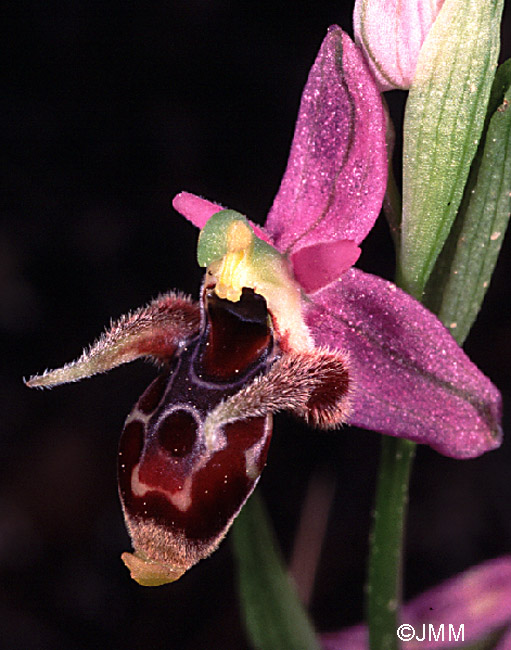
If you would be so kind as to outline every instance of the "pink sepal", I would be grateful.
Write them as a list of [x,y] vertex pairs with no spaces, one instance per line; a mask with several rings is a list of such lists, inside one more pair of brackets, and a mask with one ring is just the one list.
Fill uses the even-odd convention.
[[354,425],[430,445],[444,455],[459,458],[475,457],[501,445],[501,396],[495,386],[476,367],[437,318],[419,303],[390,282],[356,269],[349,269],[339,281],[313,295],[307,307],[306,319],[317,345],[325,345],[349,351],[355,389],[353,393],[353,410],[349,422]]
[[386,185],[387,163],[385,136],[385,119],[380,95],[360,51],[338,26],[330,28],[309,75],[303,94],[287,168],[265,226],[279,251],[290,253],[319,242],[345,239],[360,243],[371,229],[380,211]]

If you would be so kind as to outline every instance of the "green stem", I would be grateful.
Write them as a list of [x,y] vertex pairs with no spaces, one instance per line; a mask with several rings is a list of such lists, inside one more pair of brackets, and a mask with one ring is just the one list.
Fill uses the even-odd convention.
[[399,644],[397,634],[399,609],[401,604],[402,584],[403,537],[407,508],[409,479],[415,451],[415,443],[402,439],[384,436],[382,440],[382,447],[370,548],[367,595],[367,613],[369,626],[370,650],[398,650]]

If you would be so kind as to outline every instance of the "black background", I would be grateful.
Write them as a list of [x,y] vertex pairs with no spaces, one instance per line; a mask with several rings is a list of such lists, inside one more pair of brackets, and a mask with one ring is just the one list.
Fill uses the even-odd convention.
[[[155,372],[150,365],[139,363],[88,381],[45,392],[28,391],[21,378],[72,359],[114,318],[172,287],[196,294],[202,275],[195,262],[196,230],[170,208],[171,197],[185,188],[243,212],[262,224],[283,174],[303,84],[329,23],[338,23],[350,33],[352,2],[261,3],[196,0],[147,3],[66,1],[62,2],[14,2],[7,8],[1,67],[8,77],[1,98],[2,211],[0,233],[0,316],[2,364],[0,383],[0,648],[31,648],[246,648],[238,608],[230,541],[174,585],[146,590],[131,581],[118,556],[130,547],[117,498],[116,475],[117,444],[124,418]],[[335,476],[336,491],[310,611],[319,630],[333,630],[356,622],[363,617],[363,587],[369,523],[380,435],[348,428],[331,434],[317,433],[286,417],[279,417],[261,487],[286,557],[290,554],[303,499],[313,473]],[[419,449],[412,485],[408,535],[406,592],[407,598],[479,561],[511,551],[510,480],[511,444],[507,441],[499,451],[473,461],[455,462],[425,448]],[[470,355],[503,391],[505,403],[510,401],[511,326],[510,245],[508,237],[483,310],[465,346]],[[383,218],[365,242],[359,267],[392,278],[392,249]],[[401,120],[403,93],[388,95],[396,120]],[[510,56],[508,6],[502,59]]]

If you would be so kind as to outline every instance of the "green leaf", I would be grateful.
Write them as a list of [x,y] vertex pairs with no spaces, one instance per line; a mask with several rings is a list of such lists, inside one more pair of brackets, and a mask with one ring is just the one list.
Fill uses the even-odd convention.
[[306,613],[300,602],[292,582],[287,573],[262,502],[256,492],[244,507],[233,527],[232,536],[238,567],[238,575],[241,600],[247,631],[254,648],[258,650],[320,650],[314,631]]
[[420,298],[429,275],[449,233],[460,203],[470,168],[482,130],[499,50],[500,19],[504,0],[446,0],[422,47],[418,60],[416,72],[407,103],[404,122],[402,243],[398,269],[399,284],[415,297]]
[[491,94],[485,138],[478,151],[458,216],[428,284],[426,292],[426,303],[440,318],[460,343],[464,341],[478,313],[490,282],[508,223],[511,210],[511,59],[499,68]]

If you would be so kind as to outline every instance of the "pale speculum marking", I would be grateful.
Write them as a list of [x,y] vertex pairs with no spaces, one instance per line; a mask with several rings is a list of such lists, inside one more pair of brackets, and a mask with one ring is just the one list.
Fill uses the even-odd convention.
[[149,492],[157,492],[162,495],[174,506],[182,512],[187,511],[192,504],[191,492],[192,486],[193,475],[187,476],[181,489],[174,492],[170,492],[161,487],[154,487],[141,482],[139,474],[139,463],[133,469],[131,477],[131,488],[135,496],[139,497],[143,497]]
[[[171,490],[165,487],[164,477],[161,476],[157,486],[144,482],[140,476],[140,461],[131,470],[130,486],[134,497],[143,498],[150,492],[159,494],[180,511],[185,513],[192,505],[192,494],[194,478],[207,464],[213,456],[227,445],[226,437],[223,431],[219,431],[217,441],[221,443],[214,449],[207,451],[201,442],[204,437],[203,426],[198,413],[182,407],[176,407],[162,415],[154,428],[158,443],[157,448],[153,453],[158,455],[163,466],[174,458],[174,463],[178,464],[189,456],[193,456],[191,471],[184,477],[177,489]],[[245,472],[248,479],[253,482],[259,477],[261,470],[261,456],[271,428],[271,421],[264,425],[265,434],[244,452]],[[126,423],[138,422],[144,431],[144,440],[147,435],[147,424],[152,415],[148,414],[139,419],[140,411],[135,408]],[[225,475],[223,483],[228,484],[229,476]]]
[[[155,453],[161,456],[161,461],[163,465],[169,462],[170,457],[175,458],[175,464],[179,463],[178,459],[183,459],[194,451],[201,426],[198,420],[198,414],[194,411],[177,406],[166,412],[161,416],[154,429],[157,442],[157,449]],[[192,472],[185,477],[178,489],[172,491],[164,488],[164,480],[160,480],[159,485],[153,485],[143,482],[140,477],[140,462],[134,466],[131,475],[131,488],[134,495],[138,497],[143,497],[149,492],[155,492],[164,496],[171,504],[182,512],[187,511],[192,504],[192,490],[194,474],[204,466],[211,454],[193,454],[198,455],[199,461],[193,468]],[[144,439],[147,438],[148,423],[153,414],[147,414],[144,418]],[[138,408],[133,409],[141,413]]]
[[176,554],[197,554],[197,559],[216,546],[254,487],[264,466],[271,436],[271,418],[263,414],[246,419],[242,417],[228,423],[219,419],[212,444],[207,449],[204,423],[207,417],[218,404],[264,373],[273,362],[274,346],[270,325],[263,299],[249,292],[236,304],[228,304],[205,291],[206,297],[201,331],[176,353],[162,373],[146,390],[128,418],[121,441],[121,453],[119,461],[119,482],[121,499],[135,546],[149,553],[153,547],[146,547],[145,531],[154,526],[166,533]]

